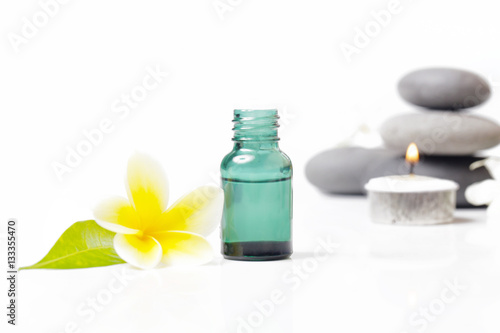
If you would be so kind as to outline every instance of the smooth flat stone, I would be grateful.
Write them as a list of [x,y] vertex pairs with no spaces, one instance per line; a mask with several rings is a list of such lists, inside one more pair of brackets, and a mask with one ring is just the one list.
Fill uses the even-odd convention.
[[379,130],[386,147],[394,150],[402,154],[406,152],[408,145],[412,142],[416,143],[421,153],[431,155],[471,155],[478,151],[494,147],[500,143],[500,127],[496,122],[480,116],[461,113],[439,111],[431,112],[409,113],[393,117],[384,122]]
[[376,162],[380,159],[386,159],[398,156],[394,152],[384,149],[367,149],[359,147],[345,147],[331,149],[320,153],[315,156],[307,163],[305,171],[307,179],[314,185],[325,192],[340,194],[364,194],[364,184],[361,179],[364,174],[368,164]]
[[[476,182],[492,178],[484,167],[473,170],[468,169],[471,163],[485,158],[484,157],[462,156],[421,156],[419,163],[415,166],[414,173],[419,175],[451,180],[459,184],[456,201],[458,207],[474,207],[466,201],[464,194],[467,187]],[[370,179],[383,176],[394,175],[403,175],[408,174],[409,168],[403,156],[391,157],[372,163],[366,168],[365,173],[362,177],[362,182],[367,183]]]
[[401,97],[408,102],[415,105],[431,109],[442,110],[458,110],[479,105],[488,100],[491,94],[491,90],[489,85],[486,80],[474,73],[463,70],[448,68],[428,68],[414,71],[404,76],[398,83],[398,90]]

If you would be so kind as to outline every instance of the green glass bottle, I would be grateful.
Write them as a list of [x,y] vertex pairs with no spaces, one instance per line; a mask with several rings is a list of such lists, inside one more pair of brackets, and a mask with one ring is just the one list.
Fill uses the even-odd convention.
[[292,165],[289,157],[280,150],[278,144],[279,139],[277,132],[279,116],[276,109],[262,110],[242,110],[236,109],[234,113],[234,146],[232,151],[225,156],[221,164],[221,174],[225,200],[222,224],[222,253],[226,259],[243,260],[272,260],[288,258],[292,253]]

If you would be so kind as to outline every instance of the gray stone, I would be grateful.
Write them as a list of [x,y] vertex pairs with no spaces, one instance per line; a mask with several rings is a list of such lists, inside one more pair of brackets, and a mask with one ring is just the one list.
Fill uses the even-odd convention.
[[402,78],[398,84],[398,89],[399,93],[403,99],[412,104],[430,109],[443,110],[458,110],[479,105],[486,101],[491,96],[491,91],[488,83],[481,77],[474,73],[462,70],[449,68],[428,68],[411,72]]
[[412,142],[416,143],[420,152],[425,154],[448,155],[470,155],[480,150],[491,148],[500,143],[500,126],[495,122],[486,118],[469,114],[438,111],[431,112],[409,113],[396,116],[389,119],[381,126],[380,133],[387,148],[392,149],[404,155],[408,145]]
[[[372,178],[393,175],[400,175],[407,174],[409,170],[403,156],[387,149],[368,149],[357,147],[350,147],[346,148],[336,148],[322,152],[315,156],[307,163],[305,170],[307,179],[315,186],[324,192],[335,194],[358,195],[365,194],[364,185]],[[468,165],[485,157],[459,156],[421,156],[421,160],[415,167],[415,174],[420,175],[452,180],[458,183],[460,187],[457,193],[457,207],[474,207],[466,201],[464,194],[465,189],[473,183],[491,178],[485,167],[470,171]]]
[[[485,158],[484,157],[462,156],[421,156],[421,160],[415,165],[414,174],[419,175],[452,180],[459,184],[459,188],[457,192],[457,207],[473,207],[466,200],[464,194],[466,188],[473,183],[492,178],[484,167],[473,170],[469,170],[469,166],[474,162]],[[391,157],[384,159],[380,159],[375,163],[371,163],[365,170],[365,174],[361,176],[363,183],[367,183],[372,178],[390,175],[401,175],[408,174],[409,169],[402,155],[397,157]]]
[[307,164],[305,170],[307,179],[314,185],[325,192],[340,194],[364,194],[364,184],[361,179],[369,163],[377,162],[380,159],[385,159],[398,156],[393,152],[383,149],[368,149],[357,147],[346,147],[344,148],[336,148],[322,152],[313,157]]

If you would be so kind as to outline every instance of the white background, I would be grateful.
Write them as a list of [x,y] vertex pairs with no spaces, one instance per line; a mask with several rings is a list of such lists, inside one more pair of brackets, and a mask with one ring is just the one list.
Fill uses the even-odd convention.
[[[22,266],[38,261],[72,222],[92,218],[91,207],[103,197],[124,194],[123,178],[128,157],[136,150],[150,153],[163,164],[170,178],[172,199],[200,185],[214,181],[221,159],[231,148],[231,121],[233,108],[276,107],[284,113],[280,147],[291,157],[295,168],[294,191],[295,254],[292,260],[272,263],[235,263],[222,261],[219,254],[211,265],[190,269],[167,269],[142,273],[91,319],[75,313],[87,297],[97,296],[121,267],[71,271],[26,271],[21,275],[18,332],[70,332],[73,321],[81,332],[137,331],[212,332],[235,332],[235,320],[257,311],[252,302],[267,299],[273,289],[284,290],[288,296],[258,327],[250,327],[254,332],[303,332],[315,330],[349,332],[419,332],[408,320],[414,312],[439,298],[447,282],[456,278],[468,288],[426,327],[425,332],[499,332],[499,262],[491,224],[486,223],[483,209],[457,212],[460,223],[430,228],[385,228],[372,225],[367,216],[367,204],[364,198],[327,197],[317,192],[304,178],[304,165],[312,155],[341,141],[364,123],[375,129],[387,116],[413,109],[399,98],[395,89],[398,78],[413,69],[429,66],[452,66],[476,71],[491,82],[494,92],[491,100],[476,111],[498,120],[500,73],[498,65],[500,32],[497,7],[490,0],[460,1],[401,0],[399,12],[348,62],[339,48],[342,42],[353,44],[355,30],[374,20],[370,13],[387,8],[389,1],[220,1],[232,9],[218,14],[213,1],[108,0],[69,1],[16,50],[10,40],[14,34],[21,35],[25,17],[30,21],[42,10],[38,1],[3,1],[0,5],[0,145],[2,160],[0,167],[0,218],[4,221],[15,216],[19,221],[20,238],[19,259]],[[73,149],[85,139],[83,132],[97,128],[103,119],[110,119],[114,126],[81,162],[59,180],[53,169],[54,162],[64,163],[68,147]],[[124,118],[113,112],[113,103],[142,83],[148,68],[159,68],[170,75]],[[284,281],[295,265],[311,264],[318,237],[334,239],[340,247],[292,290],[295,283]],[[210,237],[215,252],[219,252],[218,235]]]

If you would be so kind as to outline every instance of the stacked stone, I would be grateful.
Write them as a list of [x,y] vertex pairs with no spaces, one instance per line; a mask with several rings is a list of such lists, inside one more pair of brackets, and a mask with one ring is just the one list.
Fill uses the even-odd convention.
[[364,194],[364,185],[370,178],[409,173],[403,157],[410,142],[416,142],[421,154],[421,160],[415,168],[415,174],[453,180],[461,186],[457,194],[457,207],[470,207],[464,196],[465,189],[473,183],[491,178],[485,168],[469,170],[470,164],[485,157],[475,155],[479,151],[494,147],[500,143],[500,127],[497,123],[482,116],[470,114],[468,110],[485,102],[490,96],[491,90],[487,82],[476,74],[463,70],[444,68],[430,68],[412,72],[401,79],[398,85],[398,92],[404,100],[418,107],[417,112],[403,114],[390,118],[381,126],[380,133],[386,148],[368,149],[357,147],[335,148],[321,153],[312,158],[306,166],[306,175],[310,182],[325,192],[339,194]]

